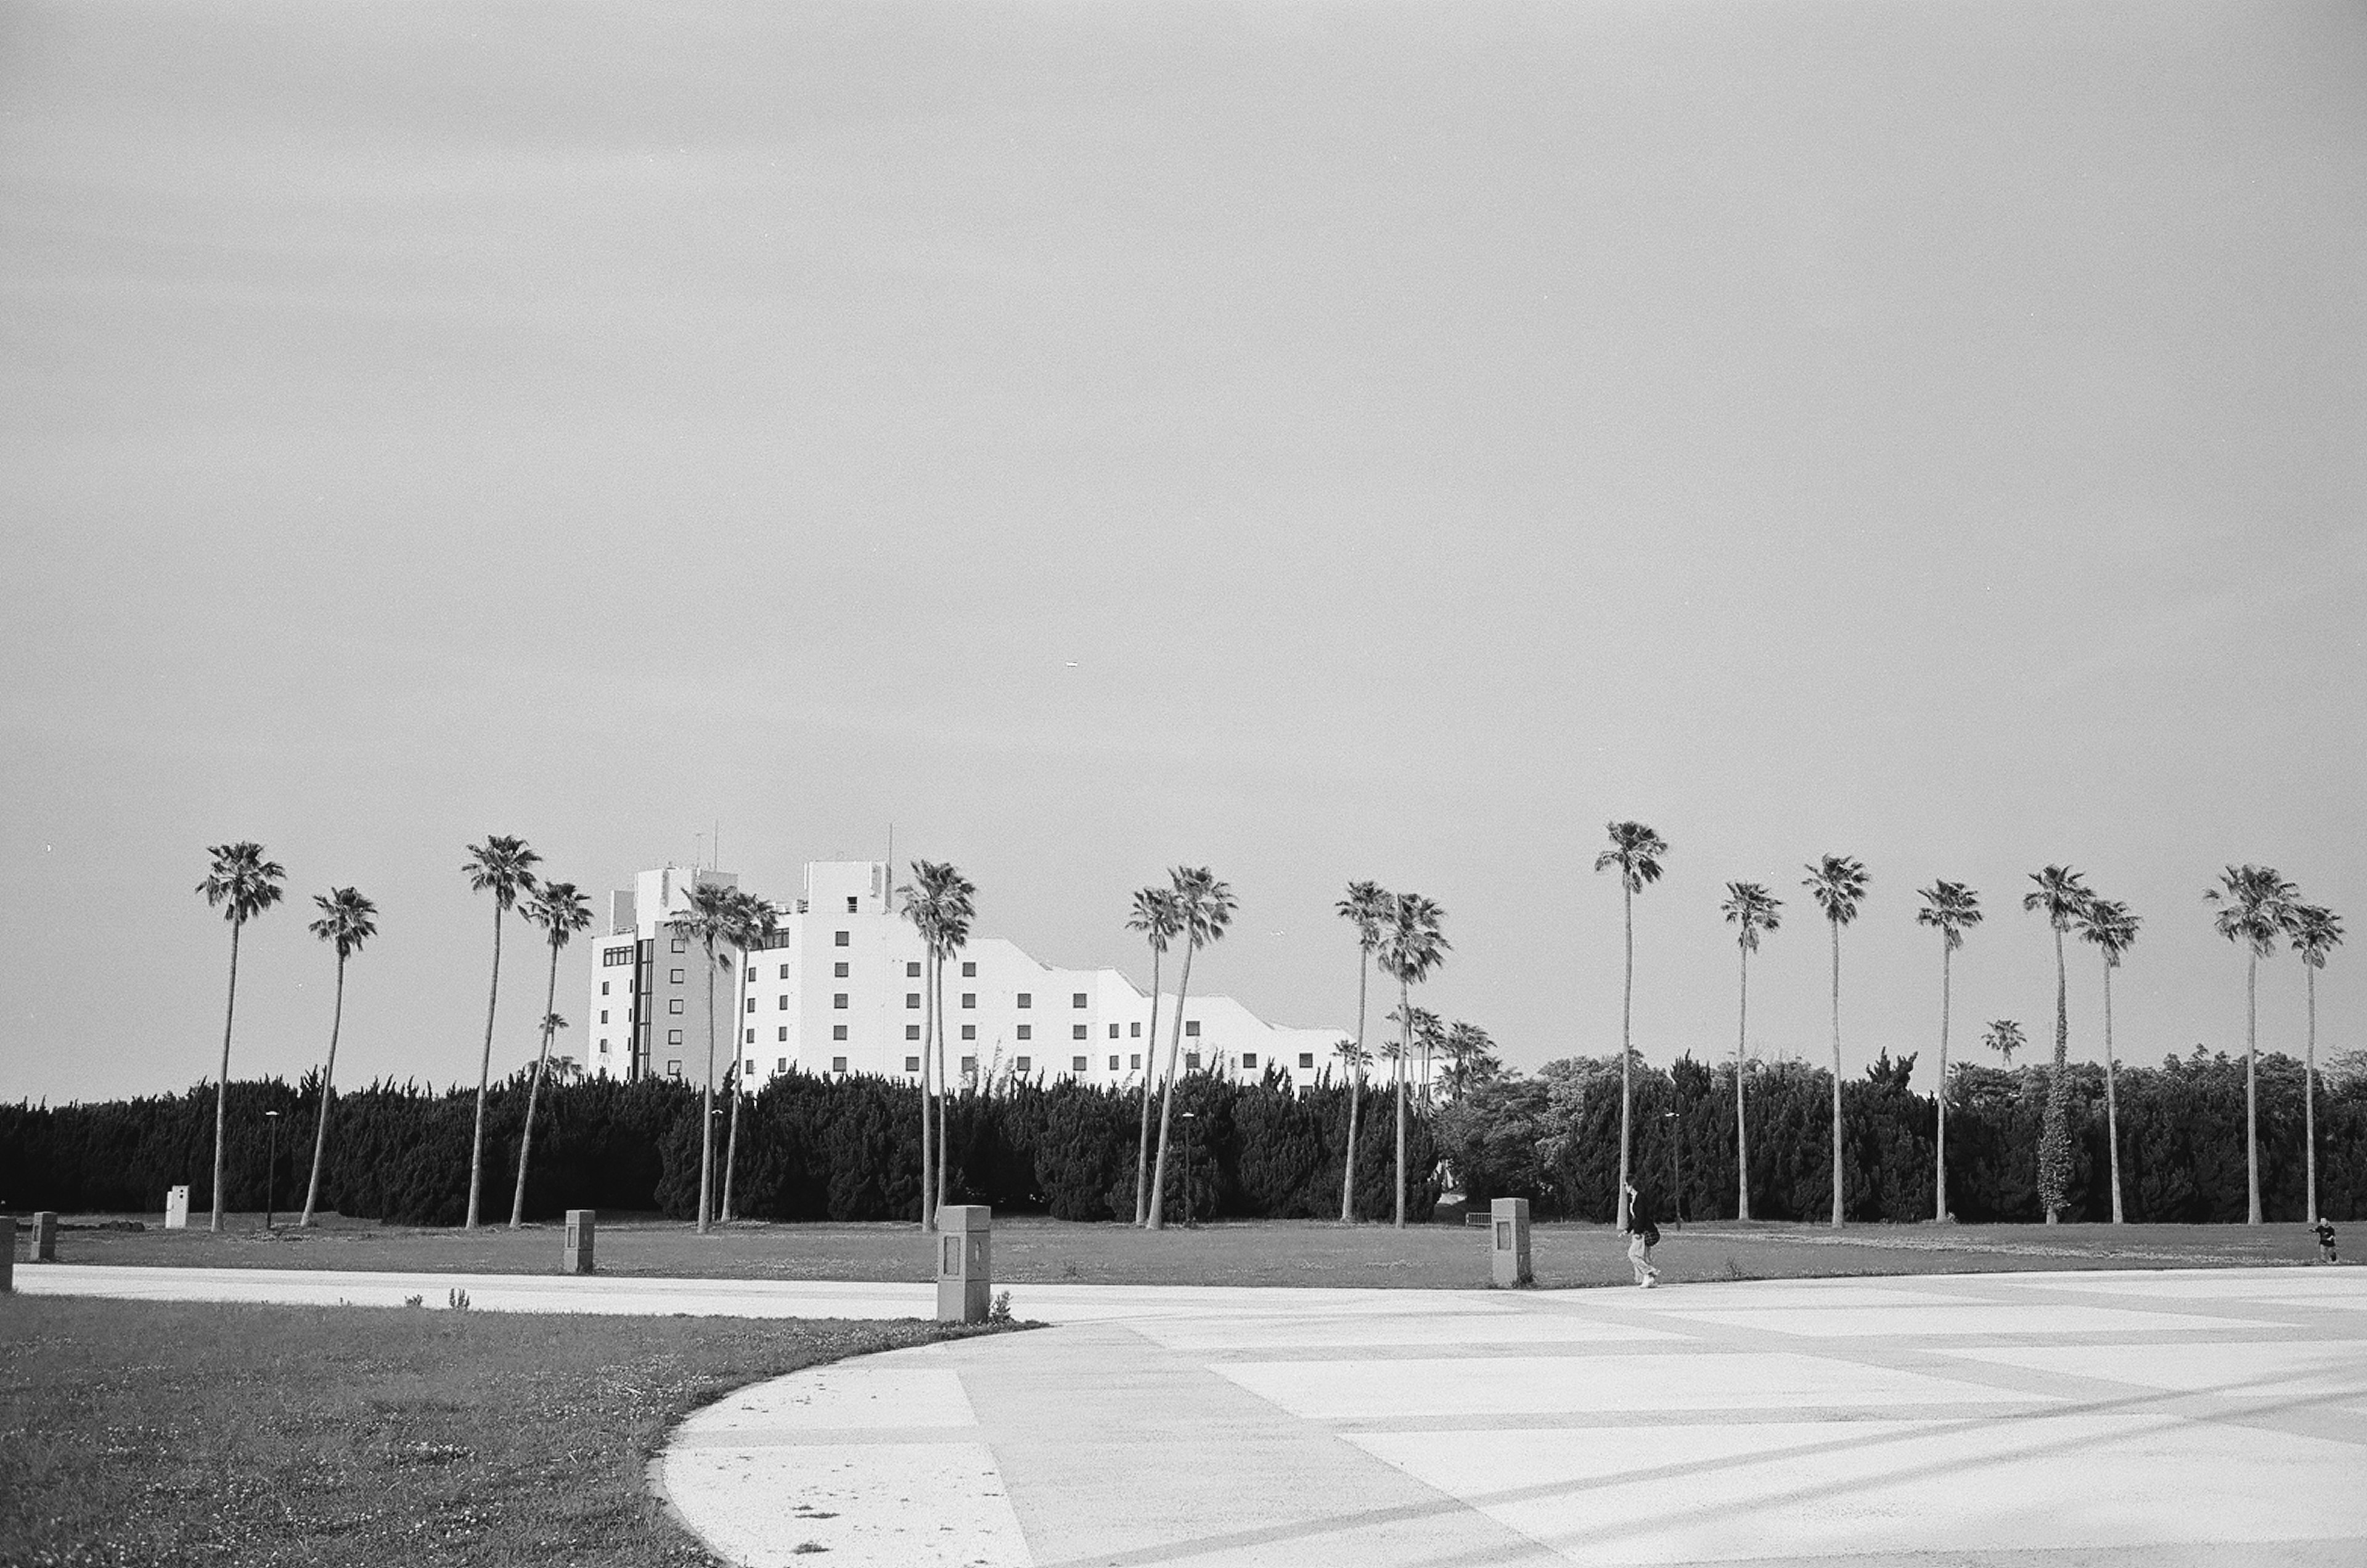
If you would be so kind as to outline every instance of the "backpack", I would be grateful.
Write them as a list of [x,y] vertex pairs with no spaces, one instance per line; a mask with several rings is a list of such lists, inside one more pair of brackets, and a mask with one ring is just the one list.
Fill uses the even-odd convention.
[[1660,1240],[1660,1234],[1653,1222],[1647,1219],[1642,1221],[1637,1231],[1648,1248],[1657,1246]]

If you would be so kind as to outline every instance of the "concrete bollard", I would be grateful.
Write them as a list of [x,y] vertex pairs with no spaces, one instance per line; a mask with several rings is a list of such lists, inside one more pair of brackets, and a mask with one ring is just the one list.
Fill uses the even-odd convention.
[[595,1273],[595,1211],[588,1209],[566,1211],[566,1230],[561,1270],[566,1274],[587,1275]]
[[938,1236],[936,1252],[937,1320],[942,1323],[980,1324],[988,1319],[991,1304],[991,1210],[985,1205],[946,1205],[937,1210]]
[[1498,1289],[1532,1285],[1530,1207],[1528,1200],[1499,1198],[1491,1201],[1490,1219],[1492,1282]]
[[59,1228],[59,1215],[54,1212],[36,1212],[33,1217],[32,1243],[28,1258],[31,1261],[55,1263]]
[[188,1223],[190,1188],[185,1184],[168,1188],[165,1202],[164,1226],[167,1230],[187,1229]]
[[6,1246],[0,1247],[0,1295],[13,1292],[13,1274],[16,1248],[16,1218],[12,1213],[0,1212],[0,1238],[5,1238]]

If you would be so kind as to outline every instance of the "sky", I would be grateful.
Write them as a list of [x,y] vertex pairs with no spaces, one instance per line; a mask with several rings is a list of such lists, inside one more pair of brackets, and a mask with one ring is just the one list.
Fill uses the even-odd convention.
[[[2200,897],[2224,864],[2265,862],[2356,921],[2367,905],[2360,803],[2367,535],[2367,10],[2350,5],[1218,3],[171,5],[15,0],[0,32],[0,1100],[182,1091],[217,1071],[229,931],[194,893],[211,843],[254,838],[288,867],[289,897],[243,938],[233,1074],[299,1076],[326,1047],[334,960],[304,929],[313,894],[350,884],[379,902],[381,934],[351,964],[338,1079],[475,1080],[493,916],[459,874],[466,844],[515,833],[594,893],[714,852],[754,890],[791,897],[810,858],[942,857],[978,883],[980,927],[1058,964],[1149,967],[1122,924],[1130,891],[1192,863],[1232,884],[1240,917],[1194,980],[1289,1025],[1353,1027],[1358,954],[1333,905],[1355,878],[1438,899],[1454,952],[1420,999],[1489,1030],[1515,1067],[1618,1044],[1622,898],[1591,863],[1614,818],[1651,823],[1671,850],[1635,911],[1635,1042],[1655,1062],[1736,1049],[1736,946],[1717,910],[1727,880],[1763,881],[1788,902],[1751,968],[1751,1050],[1829,1060],[1829,940],[1798,882],[1818,854],[1859,856],[1873,890],[1842,940],[1843,1063],[1937,1048],[1940,955],[1913,893],[1938,876],[1972,883],[1990,912],[1954,963],[1956,1051],[1999,1016],[2050,1032],[2053,937],[2019,902],[2039,866],[2067,863],[2146,920],[2113,994],[2121,1058],[2243,1045],[2244,966]],[[494,1071],[529,1060],[545,973],[513,926]],[[2366,1044],[2357,950],[2319,977],[2320,1053]],[[2290,953],[2261,966],[2262,1045],[2301,1050],[2303,976]],[[2071,1056],[2101,1052],[2099,959],[2073,945]],[[590,943],[570,952],[558,1006],[580,1010]]]

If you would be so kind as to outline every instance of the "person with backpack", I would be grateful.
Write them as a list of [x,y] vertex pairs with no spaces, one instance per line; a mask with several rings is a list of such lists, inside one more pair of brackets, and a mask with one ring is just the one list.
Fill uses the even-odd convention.
[[1631,1238],[1627,1252],[1638,1288],[1656,1288],[1659,1272],[1651,1258],[1651,1251],[1660,1238],[1656,1224],[1641,1212],[1637,1191],[1631,1184],[1624,1187],[1627,1212],[1627,1229]]
[[2324,1263],[2332,1264],[2338,1262],[2335,1227],[2329,1220],[2321,1216],[2312,1228],[2319,1247],[2321,1259]]

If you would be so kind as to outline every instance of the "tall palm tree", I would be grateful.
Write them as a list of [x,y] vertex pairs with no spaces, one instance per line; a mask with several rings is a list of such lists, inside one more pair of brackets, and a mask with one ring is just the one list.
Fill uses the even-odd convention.
[[2214,924],[2217,933],[2248,948],[2246,1089],[2247,1093],[2248,1224],[2263,1224],[2258,1158],[2256,1073],[2257,1060],[2257,970],[2260,959],[2273,956],[2275,940],[2287,930],[2297,890],[2272,868],[2248,864],[2225,868],[2220,887],[2205,890],[2205,901],[2218,907]]
[[1363,1078],[1362,1063],[1371,1060],[1365,1047],[1367,1010],[1367,993],[1373,956],[1380,940],[1382,923],[1394,905],[1393,897],[1374,881],[1351,882],[1345,896],[1335,908],[1338,915],[1351,922],[1356,933],[1359,954],[1358,1021],[1352,1063],[1356,1068],[1349,1077],[1350,1106],[1341,1216],[1342,1224],[1352,1223],[1360,1101]]
[[232,932],[221,1074],[218,1079],[210,1231],[223,1230],[227,1088],[232,1032],[239,945],[243,925],[278,902],[283,893],[284,867],[265,859],[263,846],[251,840],[208,847],[211,861],[208,874],[195,889],[232,924]]
[[1750,1220],[1745,1074],[1747,1058],[1748,963],[1750,955],[1757,950],[1761,933],[1779,930],[1781,902],[1762,884],[1730,881],[1727,886],[1728,896],[1721,907],[1726,920],[1737,926],[1740,969],[1736,1083],[1738,1168],[1738,1219]]
[[704,956],[708,1028],[707,1068],[702,1088],[700,1127],[700,1183],[696,1231],[703,1235],[710,1230],[712,1220],[714,1147],[713,1122],[718,1032],[715,1005],[716,974],[722,965],[721,949],[731,944],[735,915],[731,889],[720,884],[698,882],[688,889],[685,908],[670,918],[665,924],[674,933],[698,944]]
[[2045,1224],[2059,1224],[2060,1210],[2067,1204],[2070,1168],[2070,1149],[2067,1124],[2067,977],[2064,936],[2092,896],[2077,872],[2066,866],[2049,865],[2030,876],[2037,886],[2022,900],[2024,910],[2044,913],[2054,935],[2058,976],[2054,1055],[2039,1153],[2039,1186]]
[[509,1229],[521,1229],[532,1137],[539,1094],[548,1071],[553,1035],[566,1022],[555,1012],[555,990],[561,953],[573,937],[591,928],[594,911],[576,886],[567,882],[542,883],[525,900],[520,910],[526,920],[543,929],[550,955],[545,1012],[543,1016],[539,1047],[522,1134]]
[[1449,1064],[1444,1076],[1450,1100],[1456,1103],[1475,1087],[1493,1077],[1501,1066],[1491,1036],[1481,1027],[1458,1019],[1447,1028],[1443,1048]]
[[1615,1215],[1617,1227],[1624,1232],[1628,1223],[1627,1190],[1629,1186],[1632,1142],[1632,1089],[1633,903],[1635,896],[1661,875],[1659,858],[1668,852],[1667,843],[1648,826],[1636,821],[1614,821],[1605,825],[1611,846],[1597,855],[1593,867],[1597,874],[1616,869],[1622,887],[1625,910],[1625,961],[1623,985],[1619,1189]]
[[1352,1039],[1343,1037],[1334,1045],[1333,1054],[1341,1062],[1342,1077],[1350,1093],[1349,1139],[1346,1153],[1347,1186],[1343,1188],[1342,1223],[1353,1223],[1353,1193],[1358,1105],[1365,1070],[1373,1059],[1371,1052]]
[[[752,976],[751,955],[769,940],[777,929],[777,915],[771,902],[753,894],[733,889],[731,941],[738,953],[739,994],[736,1002],[735,1020],[744,1020],[747,1013],[747,987]],[[746,1049],[736,1049],[733,1064],[726,1075],[731,1103],[727,1132],[720,1212],[721,1219],[728,1224],[733,1217],[733,1179],[736,1168],[737,1134],[742,1101],[746,1097],[747,1074],[743,1069],[749,1058]],[[742,1046],[753,1045],[753,1038],[744,1040]]]
[[1161,962],[1173,939],[1183,931],[1183,918],[1172,890],[1151,886],[1135,891],[1126,928],[1143,935],[1151,953],[1151,1005],[1141,1089],[1134,1224],[1145,1225],[1149,1213],[1152,1088],[1158,1077],[1156,1046],[1160,1003]]
[[490,894],[493,901],[493,942],[487,1018],[475,1111],[465,1229],[478,1227],[482,1174],[482,1144],[501,960],[503,915],[538,885],[533,868],[541,859],[521,838],[490,834],[483,843],[468,847],[469,858],[462,867],[472,891]]
[[2314,1106],[2316,1021],[2315,976],[2324,966],[2332,949],[2341,943],[2344,934],[2340,917],[2327,907],[2297,903],[2287,924],[2293,945],[2304,962],[2308,1004],[2305,1089],[2305,1178],[2308,1224],[2316,1225],[2319,1215],[2316,1204]]
[[1172,894],[1180,918],[1180,934],[1185,939],[1185,955],[1179,981],[1178,1003],[1171,1031],[1171,1044],[1146,1227],[1153,1231],[1163,1229],[1163,1198],[1180,1044],[1184,1031],[1185,1002],[1194,956],[1203,947],[1222,940],[1238,906],[1229,885],[1214,877],[1208,868],[1178,867],[1172,871]]
[[1408,1055],[1410,1081],[1420,1085],[1412,1092],[1425,1106],[1429,1101],[1429,1080],[1431,1058],[1433,1052],[1443,1045],[1444,1037],[1443,1022],[1436,1012],[1418,1005],[1410,1008],[1410,1016],[1401,1010],[1393,1010],[1385,1016],[1385,1021],[1399,1023],[1410,1047]]
[[1810,875],[1803,883],[1829,921],[1831,940],[1832,1064],[1831,1107],[1832,1172],[1831,1225],[1838,1229],[1844,1224],[1844,1172],[1842,1137],[1840,931],[1854,919],[1870,881],[1863,865],[1852,857],[1828,854],[1806,866]]
[[[948,1191],[949,1134],[945,1097],[946,1086],[943,977],[946,962],[966,943],[975,914],[975,886],[951,863],[912,862],[913,881],[901,890],[904,911],[923,941],[928,967],[923,1032],[922,1099],[922,1144],[923,1162],[921,1223],[923,1231],[934,1228],[936,1209],[945,1203]],[[929,1068],[932,1053],[935,1056],[934,1084]],[[932,1149],[932,1113],[935,1142]]]
[[946,1054],[946,1010],[943,1000],[944,964],[965,949],[974,920],[976,886],[949,863],[945,868],[944,910],[941,921],[942,950],[936,974],[937,1000],[934,1029],[937,1057],[936,1093],[938,1100],[936,1122],[938,1146],[935,1167],[935,1207],[942,1209],[949,1196],[950,1139],[947,1098],[949,1091]]
[[2025,1045],[2026,1040],[2022,1027],[2016,1020],[1999,1019],[1989,1021],[1983,1043],[1999,1055],[2007,1069],[2011,1070],[2013,1054]]
[[1425,981],[1444,962],[1452,946],[1443,933],[1444,910],[1436,902],[1418,894],[1407,893],[1396,895],[1377,954],[1381,970],[1399,981],[1400,1035],[1392,1068],[1395,1100],[1395,1226],[1404,1227],[1407,1187],[1406,1151],[1407,1137],[1406,1062],[1412,1050],[1413,1009],[1410,999],[1410,986]]
[[1963,943],[1965,931],[1984,919],[1976,892],[1965,884],[1936,879],[1932,886],[1917,891],[1924,905],[1915,913],[1918,923],[1939,930],[1942,939],[1942,1005],[1937,1094],[1935,1220],[1943,1223],[1948,1219],[1945,1139],[1952,997],[1952,955]]
[[315,1147],[300,1228],[310,1228],[314,1223],[325,1145],[325,1132],[332,1103],[334,1066],[341,1031],[343,992],[347,959],[377,933],[374,903],[353,887],[333,887],[327,895],[315,895],[313,901],[321,916],[309,925],[310,933],[334,945],[337,964],[332,1034],[323,1077],[321,1107],[316,1120]]
[[2136,938],[2142,920],[2121,901],[2092,897],[2078,918],[2081,938],[2101,949],[2103,960],[2103,999],[2104,1049],[2109,1160],[2113,1224],[2124,1223],[2118,1151],[2116,1100],[2116,1074],[2112,999],[2112,976]]

